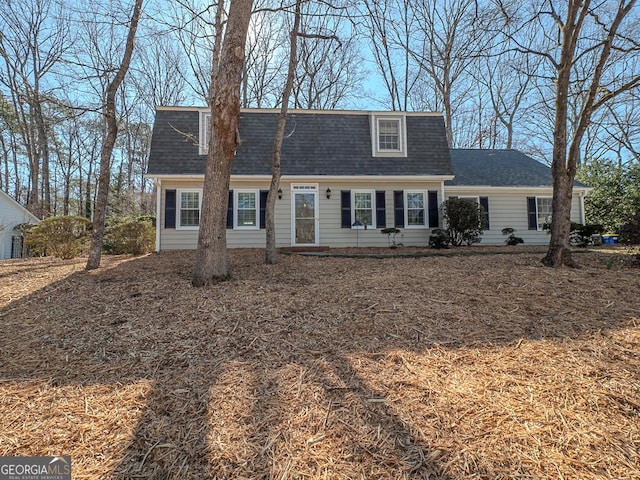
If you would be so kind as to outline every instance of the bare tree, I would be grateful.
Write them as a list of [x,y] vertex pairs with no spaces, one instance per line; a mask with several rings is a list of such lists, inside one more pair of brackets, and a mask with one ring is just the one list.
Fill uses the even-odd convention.
[[620,0],[616,2],[593,2],[589,0],[575,0],[561,1],[547,0],[514,4],[504,11],[525,19],[527,24],[538,30],[540,42],[535,48],[519,43],[517,33],[510,36],[522,53],[541,58],[545,63],[547,86],[553,93],[553,148],[551,165],[553,178],[553,217],[549,247],[543,263],[548,266],[575,265],[569,247],[570,219],[573,184],[585,136],[597,111],[604,108],[621,95],[640,86],[640,72],[638,62],[630,61],[640,53],[640,47],[635,30],[639,19],[635,0]]
[[281,104],[272,151],[272,177],[268,194],[265,214],[266,232],[266,246],[265,261],[268,265],[276,263],[276,247],[275,220],[274,216],[277,193],[279,186],[281,171],[281,165],[280,165],[282,145],[284,138],[289,102],[296,72],[297,58],[298,30],[300,26],[301,8],[301,4],[302,0],[296,0],[293,25],[290,34],[290,49],[288,67],[286,81],[283,90]]
[[362,96],[360,86],[365,76],[365,70],[356,37],[346,31],[350,24],[346,15],[346,9],[322,2],[303,2],[301,8],[301,25],[298,34],[300,41],[296,75],[291,94],[294,108],[329,110],[353,102]]
[[[229,279],[228,259],[226,237],[226,217],[231,168],[235,151],[240,143],[239,134],[240,106],[240,88],[244,66],[246,42],[252,7],[252,0],[236,0],[231,2],[223,40],[219,52],[215,46],[213,52],[213,70],[210,93],[211,125],[203,193],[201,221],[198,238],[198,245],[192,282],[194,286],[201,286]],[[222,1],[218,5],[218,11],[222,10]]]
[[30,188],[27,204],[37,215],[49,215],[51,208],[48,127],[44,112],[44,104],[49,100],[44,85],[45,78],[61,60],[64,53],[69,47],[69,29],[65,17],[60,10],[54,13],[57,4],[50,0],[25,0],[21,2],[9,2],[0,9],[0,57],[4,64],[0,78],[0,83],[5,85],[10,91],[12,100],[16,113],[24,150],[29,160]]
[[414,28],[413,23],[413,17],[410,0],[381,1],[377,0],[363,0],[359,4],[359,10],[356,20],[358,31],[369,39],[369,46],[376,66],[387,94],[387,99],[381,103],[391,110],[408,110],[413,89],[418,77],[418,69],[412,67],[412,62],[409,50],[404,47],[411,43],[411,33]]
[[425,73],[439,96],[445,120],[447,138],[450,145],[454,144],[453,121],[456,108],[466,100],[471,89],[469,67],[490,43],[488,24],[493,17],[479,10],[477,0],[420,0],[411,4],[414,13],[416,30],[408,38],[416,39],[404,45],[421,70]]
[[135,36],[142,9],[143,0],[135,0],[128,31],[123,58],[112,80],[108,83],[103,113],[108,128],[102,145],[100,161],[100,171],[97,196],[94,212],[91,244],[86,269],[91,270],[99,267],[101,258],[104,236],[106,213],[111,174],[111,157],[117,136],[118,128],[116,114],[116,96],[119,88],[125,77],[130,64],[133,53]]
[[131,67],[131,80],[137,90],[137,94],[144,103],[153,112],[157,106],[170,106],[182,104],[186,99],[185,91],[187,86],[184,73],[187,68],[184,54],[175,40],[165,33],[154,32],[143,40],[142,45],[137,49],[139,53],[137,63]]
[[287,38],[283,34],[286,29],[282,17],[282,9],[278,6],[270,6],[271,1],[263,1],[255,5],[255,12],[252,16],[247,43],[247,50],[242,85],[242,106],[247,107],[275,107],[279,102],[280,89],[282,85],[287,62],[286,48]]

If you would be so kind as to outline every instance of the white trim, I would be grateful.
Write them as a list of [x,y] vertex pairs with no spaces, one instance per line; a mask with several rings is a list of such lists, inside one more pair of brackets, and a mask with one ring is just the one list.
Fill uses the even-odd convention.
[[[370,117],[370,127],[372,154],[373,157],[391,158],[406,157],[407,153],[406,113],[401,112],[373,112]],[[385,149],[380,149],[379,142],[379,122],[382,120],[388,120],[397,121],[399,130],[398,135],[399,149],[395,150]]]
[[[289,114],[309,114],[332,115],[352,115],[393,114],[401,114],[407,116],[443,116],[442,112],[415,112],[399,111],[379,110],[322,110],[300,109],[289,109]],[[210,108],[205,106],[157,106],[155,110],[172,111],[210,111]],[[240,108],[241,113],[263,113],[267,114],[280,113],[280,109],[270,108]]]
[[[403,194],[404,212],[405,229],[429,229],[429,214],[428,195],[428,191],[420,189],[419,190],[405,189]],[[411,193],[421,193],[423,196],[423,211],[424,225],[409,225],[408,207],[407,194]]]
[[[413,182],[417,183],[426,182],[441,182],[454,179],[454,175],[408,175],[376,176],[358,175],[340,176],[334,175],[330,176],[308,175],[282,175],[281,180],[292,182],[309,182],[313,181],[320,182],[359,181],[365,181],[373,183],[387,183],[396,181],[401,182]],[[147,174],[146,177],[160,179],[181,181],[192,180],[204,180],[204,174],[193,175],[169,174]],[[271,181],[271,175],[231,175],[230,182],[251,181]],[[517,189],[522,191],[522,186]]]
[[[198,230],[200,222],[202,211],[202,202],[203,190],[196,188],[185,188],[181,189],[176,189],[176,221],[175,230]],[[182,199],[181,197],[182,193],[198,193],[198,226],[181,226],[181,209]]]
[[155,183],[156,189],[156,227],[156,253],[159,253],[161,249],[161,223],[164,223],[164,215],[161,208],[162,194],[162,183],[161,179],[156,179]]
[[[445,185],[444,188],[447,196],[458,194],[454,192],[477,192],[480,190],[489,190],[494,192],[509,193],[515,193],[517,192],[522,193],[523,191],[532,192],[539,192],[544,193],[553,191],[553,186],[502,186],[478,185],[471,186],[463,185],[457,185],[453,186],[449,185]],[[584,192],[585,195],[591,192],[594,188],[586,187],[573,187],[573,191],[576,193]]]
[[459,195],[461,196],[457,196],[457,198],[462,199],[472,200],[476,202],[479,206],[480,202],[480,196],[478,195]]
[[[315,246],[319,245],[320,239],[319,212],[319,184],[290,184],[291,200],[291,246]],[[314,198],[314,243],[307,243],[305,244],[296,242],[296,222],[295,199],[296,193],[302,194],[309,193],[313,194]]]
[[[234,188],[233,191],[234,198],[233,213],[233,223],[234,229],[243,230],[260,230],[260,190],[256,189],[238,189]],[[238,210],[239,206],[238,195],[240,193],[253,193],[255,197],[255,225],[238,225]]]

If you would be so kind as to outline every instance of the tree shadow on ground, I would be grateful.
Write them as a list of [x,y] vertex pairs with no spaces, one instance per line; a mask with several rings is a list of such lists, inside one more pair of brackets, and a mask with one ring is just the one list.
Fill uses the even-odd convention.
[[[372,265],[361,260],[309,259],[282,258],[276,266],[261,266],[262,252],[231,252],[233,280],[206,289],[193,289],[189,283],[193,254],[182,253],[147,256],[91,273],[77,272],[2,308],[0,319],[5,328],[0,351],[2,389],[8,392],[3,411],[14,410],[15,419],[3,427],[10,439],[2,448],[2,455],[36,455],[61,447],[60,454],[71,454],[84,475],[119,479],[238,478],[410,478],[449,479],[444,463],[453,453],[437,445],[393,405],[393,385],[387,387],[366,377],[357,363],[373,356],[392,356],[399,352],[424,352],[434,348],[453,350],[515,344],[524,340],[557,339],[564,341],[603,330],[627,327],[634,303],[626,298],[638,291],[632,281],[615,292],[625,300],[609,306],[604,296],[595,309],[581,298],[562,298],[562,291],[568,284],[590,285],[589,273],[556,271],[534,267],[529,259],[512,259],[512,266],[495,279],[490,263],[466,264],[467,270],[436,275],[446,265],[447,259],[406,260],[399,264],[384,260]],[[33,441],[24,431],[36,425],[58,427],[60,436]],[[33,387],[32,407],[10,407],[7,402]],[[527,274],[548,276],[543,283],[527,280]],[[506,296],[513,300],[498,303],[497,298]],[[65,402],[54,392],[61,389]],[[487,474],[478,467],[473,474]]]

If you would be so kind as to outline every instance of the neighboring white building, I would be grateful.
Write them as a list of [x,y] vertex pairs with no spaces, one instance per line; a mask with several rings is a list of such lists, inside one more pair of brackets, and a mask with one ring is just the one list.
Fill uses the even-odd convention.
[[[450,149],[447,143],[443,116],[437,113],[363,111],[325,111],[291,110],[288,115],[281,157],[281,188],[275,208],[276,242],[279,247],[352,247],[385,247],[389,243],[381,228],[395,227],[401,230],[397,240],[408,246],[427,246],[430,232],[442,224],[439,211],[442,202],[451,197],[476,198],[487,214],[481,245],[504,244],[503,227],[513,227],[526,244],[546,244],[550,239],[540,226],[549,218],[552,181],[550,168],[515,150],[472,150]],[[211,112],[206,108],[184,107],[159,107],[156,113],[147,176],[155,179],[157,192],[157,250],[196,249]],[[264,214],[271,173],[271,152],[278,114],[278,110],[242,109],[239,134],[241,141],[232,167],[227,217],[227,243],[230,248],[265,246]],[[590,189],[576,182],[573,194],[572,221],[584,223],[583,197]]]
[[2,190],[0,190],[0,260],[11,258],[19,258],[22,248],[22,238],[19,232],[14,231],[15,226],[25,223],[29,223],[34,224],[39,222],[38,218],[17,202]]

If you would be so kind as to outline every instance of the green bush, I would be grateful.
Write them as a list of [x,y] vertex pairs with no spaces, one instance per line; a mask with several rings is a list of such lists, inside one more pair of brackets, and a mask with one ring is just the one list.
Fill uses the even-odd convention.
[[429,246],[433,248],[439,249],[444,248],[448,248],[450,242],[449,235],[447,231],[439,228],[434,229],[429,237]]
[[525,243],[524,242],[522,238],[515,235],[516,231],[516,230],[510,227],[506,227],[501,230],[503,235],[507,236],[507,239],[505,241],[506,244],[512,246]]
[[88,233],[91,227],[91,221],[84,217],[74,216],[54,216],[46,219],[29,229],[25,235],[25,243],[30,249],[31,255],[52,255],[64,259],[71,259],[81,254],[86,249],[88,242]]
[[442,203],[442,207],[443,218],[445,222],[451,245],[458,246],[465,244],[469,245],[480,242],[480,236],[483,232],[484,218],[484,209],[475,201],[468,199],[451,198]]
[[152,223],[148,221],[131,220],[118,224],[110,228],[105,236],[105,246],[107,251],[114,254],[128,254],[139,255],[153,251],[155,244],[155,230]]
[[595,224],[588,224],[584,225],[572,222],[571,225],[570,238],[571,244],[576,246],[585,247],[593,243],[593,235],[602,234],[604,230],[603,225]]
[[620,243],[627,244],[640,245],[640,211],[634,215],[627,217],[625,222],[620,228],[619,235],[619,239]]

